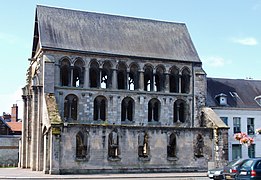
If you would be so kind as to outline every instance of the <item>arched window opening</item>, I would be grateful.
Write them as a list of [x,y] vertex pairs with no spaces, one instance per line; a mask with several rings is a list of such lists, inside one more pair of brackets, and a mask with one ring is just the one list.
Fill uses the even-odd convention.
[[147,133],[140,133],[138,137],[138,156],[141,158],[148,158],[149,156],[149,138]]
[[117,79],[118,83],[118,89],[126,89],[127,83],[126,76],[127,78],[127,69],[125,65],[126,64],[120,63],[118,67]]
[[167,148],[167,156],[173,158],[177,157],[176,156],[176,148],[177,146],[176,141],[176,137],[174,133],[173,133],[169,136],[169,140]]
[[87,152],[88,154],[87,148],[88,138],[86,134],[84,135],[82,132],[78,132],[76,136],[76,158],[79,159],[83,159],[87,157]]
[[173,69],[172,67],[169,78],[170,92],[178,93],[179,91],[179,71],[178,69],[174,67]]
[[110,63],[106,61],[103,66],[101,78],[101,88],[111,88],[112,82],[111,82],[112,80],[111,73],[112,75],[111,70],[111,65]]
[[105,121],[106,119],[106,98],[102,96],[99,96],[95,98],[94,103],[94,120],[100,120]]
[[157,122],[159,121],[160,109],[160,104],[159,100],[155,99],[153,99],[149,101],[148,108],[148,122],[152,122],[157,121]]
[[200,134],[198,134],[196,140],[195,144],[194,155],[197,157],[203,157],[204,155],[203,151],[204,145],[204,139],[202,135]]
[[144,90],[147,91],[153,91],[153,85],[154,87],[153,80],[153,69],[150,67],[146,67],[144,73]]
[[60,82],[61,86],[70,86],[70,79],[71,75],[70,64],[69,60],[65,59],[63,60],[62,60],[60,68]]
[[156,71],[155,78],[155,83],[154,90],[159,92],[160,91],[164,90],[165,79],[164,74],[164,69],[162,67],[158,67]]
[[184,123],[186,120],[186,114],[188,113],[187,110],[186,104],[184,100],[177,100],[176,102],[175,100],[174,107],[174,122],[180,122]]
[[139,76],[138,71],[138,66],[136,64],[132,64],[130,68],[129,76],[128,89],[131,90],[135,90],[139,88],[138,83],[139,83],[139,79],[138,74]]
[[78,59],[74,64],[73,71],[73,84],[71,84],[75,87],[83,87],[84,79],[84,69],[83,65],[84,66],[82,61]]
[[133,116],[134,110],[134,103],[133,99],[132,99],[128,97],[126,99],[125,97],[122,101],[121,108],[121,120],[124,121],[133,121],[133,118],[134,114]]
[[108,143],[108,157],[111,158],[118,158],[120,154],[119,143],[119,137],[117,133],[117,132],[114,131],[109,134]]
[[181,84],[181,93],[187,93],[187,95],[190,91],[190,73],[188,69],[186,68],[182,71]]
[[64,116],[65,120],[77,120],[77,113],[78,99],[76,95],[70,94],[65,97],[64,106]]
[[93,61],[90,66],[89,73],[89,77],[90,87],[93,88],[97,88],[101,85],[99,83],[100,75],[99,66],[97,62]]

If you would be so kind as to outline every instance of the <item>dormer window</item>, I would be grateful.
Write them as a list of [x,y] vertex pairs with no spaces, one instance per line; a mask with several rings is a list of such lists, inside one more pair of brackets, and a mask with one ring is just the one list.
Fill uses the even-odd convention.
[[216,94],[215,99],[218,101],[219,105],[223,106],[227,105],[227,95],[223,93],[217,95]]
[[256,103],[257,102],[260,107],[261,105],[261,95],[260,95],[256,97],[255,98]]

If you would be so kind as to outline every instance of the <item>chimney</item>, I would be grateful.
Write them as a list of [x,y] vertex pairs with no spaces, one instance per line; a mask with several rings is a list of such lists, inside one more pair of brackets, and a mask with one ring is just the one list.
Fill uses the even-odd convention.
[[11,122],[17,122],[18,118],[18,108],[17,104],[13,104],[13,106],[11,108]]

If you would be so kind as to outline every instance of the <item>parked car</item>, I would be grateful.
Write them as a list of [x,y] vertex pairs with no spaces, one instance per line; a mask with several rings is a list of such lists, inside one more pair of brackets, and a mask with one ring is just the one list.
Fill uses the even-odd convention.
[[224,165],[224,173],[225,179],[234,179],[238,176],[239,172],[239,170],[244,163],[248,160],[250,159],[235,159],[237,160],[233,160],[229,162],[225,167]]
[[248,160],[240,167],[239,174],[237,178],[239,180],[261,180],[261,158],[253,158]]
[[208,176],[210,179],[214,179],[214,175],[216,177],[222,175],[223,173],[223,167],[219,168],[217,168],[208,170]]

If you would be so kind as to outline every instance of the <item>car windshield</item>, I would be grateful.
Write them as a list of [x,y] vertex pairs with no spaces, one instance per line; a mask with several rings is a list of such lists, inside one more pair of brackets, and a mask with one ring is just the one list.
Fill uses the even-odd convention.
[[245,162],[242,166],[242,168],[246,168],[251,166],[253,162],[253,160],[249,160]]

